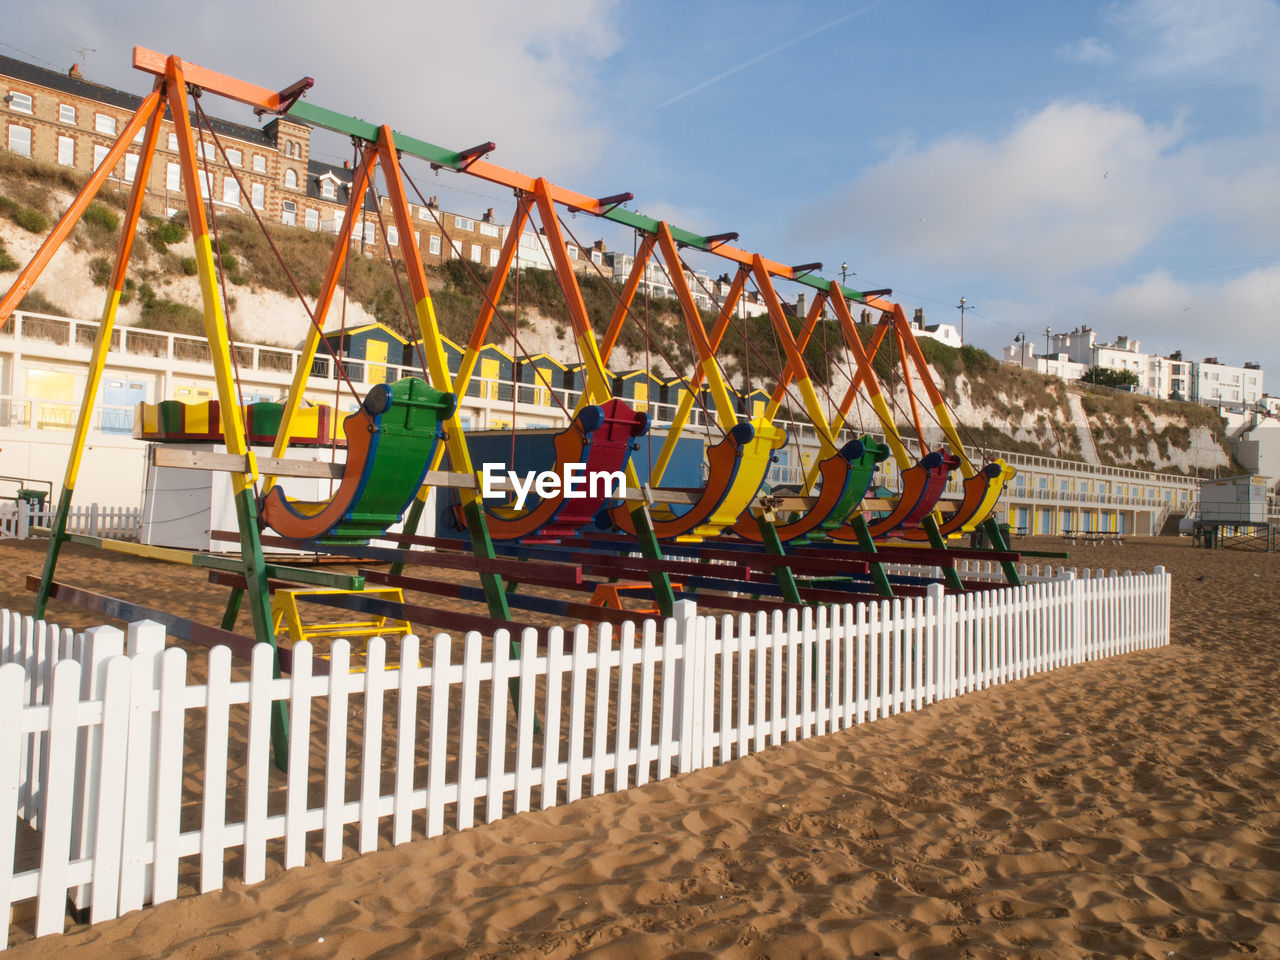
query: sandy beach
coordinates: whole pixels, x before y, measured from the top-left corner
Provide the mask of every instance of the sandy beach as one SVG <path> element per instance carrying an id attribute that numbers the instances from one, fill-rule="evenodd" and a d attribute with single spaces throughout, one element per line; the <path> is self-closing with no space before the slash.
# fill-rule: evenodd
<path id="1" fill-rule="evenodd" d="M 654 784 L 330 864 L 317 861 L 287 872 L 273 865 L 266 882 L 183 899 L 14 947 L 18 960 L 90 957 L 626 957 L 1143 958 L 1280 957 L 1280 628 L 1280 555 L 1194 549 L 1187 540 L 1130 540 L 1126 546 L 1073 547 L 1068 565 L 1145 570 L 1161 564 L 1174 574 L 1173 646 L 1072 667 Z M 174 608 L 216 624 L 226 595 L 197 572 L 68 548 L 59 578 L 133 599 L 168 597 Z M 30 611 L 22 579 L 40 569 L 42 542 L 0 544 L 0 605 Z M 53 603 L 49 619 L 78 628 L 102 619 Z M 1029 549 L 1060 549 L 1058 542 L 1032 538 L 1018 543 Z"/>

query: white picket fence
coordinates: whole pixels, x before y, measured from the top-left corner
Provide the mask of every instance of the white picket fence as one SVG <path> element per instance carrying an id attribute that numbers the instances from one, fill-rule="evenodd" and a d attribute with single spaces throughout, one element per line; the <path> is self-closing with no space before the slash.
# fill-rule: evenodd
<path id="1" fill-rule="evenodd" d="M 247 884 L 263 880 L 269 855 L 287 868 L 303 864 L 309 845 L 327 861 L 342 857 L 344 843 L 362 852 L 455 828 L 668 777 L 1052 669 L 1169 643 L 1170 577 L 1159 567 L 1153 573 L 1079 577 L 1067 570 L 1051 581 L 955 596 L 933 586 L 925 597 L 808 609 L 801 615 L 700 616 L 688 600 L 666 622 L 551 630 L 542 649 L 528 634 L 523 656 L 512 658 L 505 630 L 492 637 L 437 635 L 422 648 L 413 635 L 390 649 L 379 637 L 369 642 L 362 672 L 350 672 L 353 656 L 346 640 L 334 641 L 330 660 L 313 659 L 309 643 L 294 648 L 294 674 L 274 680 L 269 647 L 256 647 L 246 678 L 233 680 L 228 648 L 210 650 L 206 683 L 188 683 L 186 650 L 164 647 L 164 629 L 155 623 L 132 624 L 127 633 L 101 626 L 79 635 L 14 615 L 0 617 L 0 814 L 39 841 L 35 864 L 14 869 L 15 833 L 0 829 L 0 910 L 35 899 L 35 935 L 62 930 L 68 896 L 96 922 L 178 896 L 180 881 L 203 892 L 222 888 L 229 859 Z M 291 728 L 284 773 L 272 767 L 270 717 L 274 703 L 287 704 Z"/>
<path id="2" fill-rule="evenodd" d="M 68 512 L 67 532 L 116 539 L 137 540 L 141 522 L 141 510 L 137 507 L 105 507 L 95 503 L 82 506 L 72 506 Z M 56 516 L 56 505 L 46 504 L 41 508 L 22 500 L 0 504 L 0 539 L 28 539 L 32 527 L 52 527 Z"/>

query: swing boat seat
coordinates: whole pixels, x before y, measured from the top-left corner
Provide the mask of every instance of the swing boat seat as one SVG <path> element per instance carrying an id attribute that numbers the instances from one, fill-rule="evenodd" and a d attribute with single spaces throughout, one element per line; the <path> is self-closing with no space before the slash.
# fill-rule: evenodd
<path id="1" fill-rule="evenodd" d="M 724 438 L 706 452 L 710 475 L 703 488 L 690 490 L 698 498 L 686 512 L 677 514 L 666 505 L 655 506 L 652 515 L 654 534 L 660 540 L 672 540 L 683 543 L 697 543 L 720 534 L 743 517 L 762 486 L 776 450 L 786 445 L 787 431 L 762 418 L 733 426 Z M 627 534 L 636 535 L 636 528 L 626 503 L 609 509 L 604 525 L 611 523 Z"/>
<path id="2" fill-rule="evenodd" d="M 1001 458 L 997 458 L 963 481 L 964 494 L 954 513 L 939 525 L 939 533 L 944 537 L 957 536 L 971 532 L 992 514 L 1007 483 L 1017 472 Z M 913 529 L 905 529 L 898 535 L 903 539 L 914 541 L 927 541 L 927 532 L 917 527 Z"/>
<path id="3" fill-rule="evenodd" d="M 866 495 L 879 464 L 889 456 L 889 448 L 868 436 L 847 442 L 839 451 L 819 464 L 821 484 L 818 494 L 809 509 L 793 519 L 774 525 L 781 542 L 824 540 L 828 531 L 838 528 L 849 519 Z M 764 541 L 754 515 L 744 514 L 734 526 L 734 532 L 745 539 L 758 543 Z"/>
<path id="4" fill-rule="evenodd" d="M 287 539 L 335 544 L 366 543 L 385 534 L 388 528 L 399 522 L 421 487 L 441 435 L 440 424 L 452 415 L 457 403 L 454 394 L 440 392 L 418 377 L 408 377 L 391 384 L 373 386 L 357 411 L 344 419 L 343 431 L 347 441 L 347 458 L 339 487 L 328 501 L 315 502 L 289 499 L 277 485 L 261 500 L 260 513 L 263 523 Z"/>
<path id="5" fill-rule="evenodd" d="M 868 529 L 873 538 L 882 539 L 900 536 L 900 531 L 917 527 L 922 520 L 936 509 L 951 472 L 960 465 L 960 457 L 939 451 L 934 451 L 922 457 L 918 463 L 902 472 L 903 490 L 887 515 L 868 524 Z M 848 523 L 831 532 L 831 539 L 844 542 L 858 542 L 857 533 Z"/>
<path id="6" fill-rule="evenodd" d="M 591 522 L 604 503 L 607 490 L 593 488 L 590 478 L 598 473 L 621 473 L 625 471 L 638 438 L 647 434 L 650 420 L 648 414 L 635 412 L 623 399 L 613 398 L 600 405 L 589 405 L 580 410 L 569 427 L 553 437 L 557 470 L 563 478 L 565 465 L 581 463 L 585 468 L 588 496 L 565 498 L 564 484 L 556 495 L 541 500 L 534 508 L 519 512 L 501 507 L 486 507 L 486 524 L 491 540 L 518 540 L 527 543 L 553 543 L 576 535 L 580 529 Z"/>

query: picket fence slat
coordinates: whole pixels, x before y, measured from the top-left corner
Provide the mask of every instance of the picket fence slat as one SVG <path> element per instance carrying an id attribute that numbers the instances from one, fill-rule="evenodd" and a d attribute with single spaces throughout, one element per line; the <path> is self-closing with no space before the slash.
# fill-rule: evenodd
<path id="1" fill-rule="evenodd" d="M 61 930 L 68 896 L 97 922 L 176 896 L 183 859 L 198 858 L 198 887 L 206 892 L 223 886 L 227 853 L 239 850 L 246 883 L 263 879 L 270 842 L 281 841 L 284 868 L 305 863 L 308 834 L 318 832 L 325 860 L 340 859 L 349 828 L 358 853 L 375 849 L 385 823 L 394 845 L 410 840 L 419 810 L 428 836 L 473 825 L 481 800 L 486 822 L 531 809 L 536 784 L 541 808 L 721 763 L 782 743 L 817 736 L 1049 670 L 1168 644 L 1170 577 L 1159 567 L 1151 574 L 1050 571 L 1039 582 L 954 596 L 933 587 L 921 598 L 709 618 L 685 600 L 666 621 L 590 628 L 551 629 L 543 652 L 530 632 L 513 646 L 506 631 L 463 637 L 460 661 L 452 637 L 435 635 L 430 666 L 421 664 L 419 638 L 405 636 L 390 659 L 385 639 L 370 638 L 356 674 L 347 640 L 332 643 L 327 677 L 313 670 L 310 644 L 297 645 L 293 676 L 275 680 L 270 648 L 254 649 L 247 681 L 233 681 L 227 648 L 210 650 L 206 683 L 187 685 L 185 652 L 165 648 L 162 626 L 131 624 L 126 650 L 119 631 L 100 627 L 81 635 L 0 611 L 0 816 L 41 832 L 38 869 L 14 868 L 17 834 L 6 829 L 0 842 L 0 909 L 34 897 L 37 933 Z M 227 822 L 232 723 L 245 735 L 243 822 Z M 272 773 L 272 716 L 286 711 L 291 729 L 283 777 Z M 184 769 L 187 730 L 203 730 L 202 770 Z M 312 714 L 328 718 L 321 763 L 311 762 Z M 421 721 L 426 721 L 426 787 L 414 787 Z M 181 810 L 190 800 L 200 807 L 199 826 L 182 833 Z M 316 807 L 308 799 L 313 776 L 321 779 Z M 419 696 L 430 689 L 430 704 L 420 719 Z M 389 691 L 397 703 L 383 728 Z"/>

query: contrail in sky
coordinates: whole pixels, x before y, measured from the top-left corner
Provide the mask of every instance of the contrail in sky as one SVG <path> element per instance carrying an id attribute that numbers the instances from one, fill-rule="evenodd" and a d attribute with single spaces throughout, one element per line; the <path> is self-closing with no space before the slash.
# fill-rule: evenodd
<path id="1" fill-rule="evenodd" d="M 871 4 L 859 9 L 848 13 L 767 51 L 660 103 L 653 109 L 661 109 L 688 96 L 762 61 L 790 47 L 873 9 L 877 4 Z"/>

